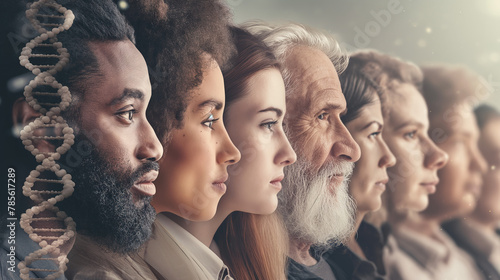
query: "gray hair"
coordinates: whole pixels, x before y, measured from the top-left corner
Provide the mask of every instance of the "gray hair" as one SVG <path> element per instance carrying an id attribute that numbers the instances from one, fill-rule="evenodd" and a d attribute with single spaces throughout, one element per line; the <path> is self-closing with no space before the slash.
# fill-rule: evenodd
<path id="1" fill-rule="evenodd" d="M 337 41 L 330 34 L 299 24 L 292 23 L 284 24 L 272 24 L 261 21 L 252 21 L 243 24 L 241 27 L 245 29 L 257 37 L 264 41 L 265 44 L 271 48 L 278 61 L 283 65 L 286 58 L 290 50 L 295 46 L 300 45 L 315 48 L 323 52 L 330 59 L 339 75 L 347 68 L 349 57 L 341 48 Z M 284 79 L 287 95 L 293 86 L 289 71 L 286 67 L 282 67 L 282 74 Z"/>

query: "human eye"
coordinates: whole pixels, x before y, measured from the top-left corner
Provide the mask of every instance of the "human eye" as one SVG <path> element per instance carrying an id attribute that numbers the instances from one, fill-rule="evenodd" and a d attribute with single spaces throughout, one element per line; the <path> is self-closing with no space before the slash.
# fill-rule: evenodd
<path id="1" fill-rule="evenodd" d="M 328 114 L 329 113 L 323 112 L 325 113 L 321 113 L 320 116 L 319 114 L 317 118 L 320 120 L 323 120 L 327 118 Z"/>
<path id="2" fill-rule="evenodd" d="M 211 129 L 213 129 L 213 124 L 219 120 L 219 118 L 215 119 L 213 114 L 210 114 L 207 119 L 206 119 L 201 123 L 204 125 L 210 128 Z"/>
<path id="3" fill-rule="evenodd" d="M 413 130 L 413 131 L 405 133 L 404 136 L 407 139 L 414 139 L 416 136 L 417 130 Z"/>
<path id="4" fill-rule="evenodd" d="M 260 124 L 261 127 L 265 127 L 266 128 L 270 131 L 273 131 L 273 127 L 277 124 L 278 121 L 274 120 L 276 121 L 263 122 L 265 123 Z"/>
<path id="5" fill-rule="evenodd" d="M 115 115 L 121 119 L 123 121 L 129 124 L 133 122 L 134 116 L 137 112 L 137 110 L 133 108 L 129 109 L 123 110 L 118 111 Z"/>
<path id="6" fill-rule="evenodd" d="M 382 133 L 380 132 L 382 131 L 377 131 L 372 133 L 367 137 L 371 138 L 375 138 Z"/>

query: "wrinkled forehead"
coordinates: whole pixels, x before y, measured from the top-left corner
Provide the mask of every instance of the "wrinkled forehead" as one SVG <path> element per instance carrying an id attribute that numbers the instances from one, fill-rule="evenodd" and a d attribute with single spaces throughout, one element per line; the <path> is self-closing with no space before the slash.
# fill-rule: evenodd
<path id="1" fill-rule="evenodd" d="M 292 47 L 285 60 L 285 66 L 290 75 L 290 85 L 287 89 L 287 106 L 296 106 L 292 103 L 299 103 L 295 105 L 305 106 L 323 102 L 336 103 L 341 107 L 345 107 L 345 99 L 342 93 L 340 82 L 337 73 L 333 64 L 327 56 L 321 51 L 315 48 L 300 45 Z"/>

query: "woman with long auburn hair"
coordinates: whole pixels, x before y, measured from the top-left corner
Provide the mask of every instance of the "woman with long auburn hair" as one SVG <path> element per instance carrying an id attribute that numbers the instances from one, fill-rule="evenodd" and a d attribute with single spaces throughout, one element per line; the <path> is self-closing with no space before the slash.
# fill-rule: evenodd
<path id="1" fill-rule="evenodd" d="M 282 124 L 286 110 L 284 81 L 279 70 L 279 64 L 270 50 L 265 44 L 243 29 L 233 27 L 231 30 L 238 55 L 233 59 L 233 68 L 224 72 L 226 96 L 226 107 L 224 113 L 224 123 L 231 139 L 242 155 L 240 162 L 228 167 L 227 191 L 220 201 L 214 218 L 206 222 L 185 223 L 186 229 L 220 256 L 229 269 L 231 276 L 238 280 L 253 279 L 286 279 L 285 270 L 288 239 L 280 219 L 274 212 L 278 202 L 277 194 L 281 189 L 281 181 L 284 177 L 282 168 L 295 162 L 296 156 L 285 135 Z"/>

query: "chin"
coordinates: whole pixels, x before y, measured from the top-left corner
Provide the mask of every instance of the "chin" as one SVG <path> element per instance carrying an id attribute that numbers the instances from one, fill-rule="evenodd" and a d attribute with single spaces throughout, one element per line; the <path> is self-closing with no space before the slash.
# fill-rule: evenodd
<path id="1" fill-rule="evenodd" d="M 253 214 L 264 215 L 269 215 L 275 212 L 277 208 L 278 202 L 277 198 L 275 195 L 271 200 L 264 204 L 262 204 L 257 207 L 256 206 L 256 211 L 255 211 L 249 212 Z"/>
<path id="2" fill-rule="evenodd" d="M 429 203 L 429 201 L 427 197 L 425 199 L 421 199 L 421 201 L 419 203 L 415 205 L 414 209 L 409 209 L 414 211 L 419 212 L 423 211 L 428 207 Z"/>
<path id="3" fill-rule="evenodd" d="M 372 212 L 378 211 L 382 206 L 382 203 L 380 197 L 378 200 L 373 202 L 374 203 L 370 206 L 372 206 L 369 211 Z"/>
<path id="4" fill-rule="evenodd" d="M 215 216 L 217 207 L 215 206 L 213 207 L 207 208 L 199 210 L 195 213 L 193 213 L 190 215 L 179 215 L 183 218 L 190 221 L 197 222 L 209 221 L 210 220 Z"/>

